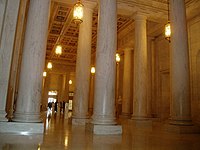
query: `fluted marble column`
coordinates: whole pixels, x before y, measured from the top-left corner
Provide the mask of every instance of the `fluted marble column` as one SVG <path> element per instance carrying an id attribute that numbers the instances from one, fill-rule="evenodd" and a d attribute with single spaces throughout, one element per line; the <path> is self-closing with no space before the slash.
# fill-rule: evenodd
<path id="1" fill-rule="evenodd" d="M 115 72 L 116 67 L 115 56 L 117 45 L 117 15 L 116 0 L 100 0 L 99 3 L 99 13 L 98 31 L 97 40 L 96 61 L 96 65 L 95 84 L 94 107 L 94 109 L 92 119 L 92 123 L 95 124 L 109 125 L 110 124 L 116 124 L 115 117 Z"/>
<path id="2" fill-rule="evenodd" d="M 40 104 L 42 91 L 42 81 L 43 75 L 42 77 L 44 67 L 45 59 L 45 53 L 47 37 L 48 25 L 48 14 L 49 10 L 50 0 L 40 1 L 42 0 L 30 0 L 30 4 L 28 12 L 27 23 L 25 35 L 24 47 L 23 49 L 21 69 L 19 85 L 19 93 L 17 99 L 16 111 L 14 115 L 13 121 L 24 122 L 40 122 Z"/>
<path id="3" fill-rule="evenodd" d="M 136 14 L 134 18 L 135 22 L 135 40 L 134 59 L 134 89 L 133 108 L 133 112 L 132 119 L 145 119 L 147 116 L 147 76 L 148 72 L 147 67 L 147 36 L 146 29 L 147 31 L 146 25 L 146 21 L 147 17 L 144 15 L 139 13 L 137 14 Z"/>
<path id="4" fill-rule="evenodd" d="M 172 92 L 171 117 L 171 124 L 176 124 L 191 125 L 191 107 L 190 96 L 189 75 L 189 55 L 187 34 L 186 19 L 186 14 L 185 1 L 183 0 L 171 0 L 170 3 L 171 13 L 170 11 L 172 31 L 171 48 L 171 80 Z"/>
<path id="5" fill-rule="evenodd" d="M 84 12 L 83 21 L 80 25 L 79 30 L 78 47 L 77 52 L 76 71 L 76 85 L 74 98 L 73 103 L 73 116 L 72 123 L 75 124 L 80 124 L 84 125 L 88 117 L 88 110 L 89 94 L 90 74 L 91 51 L 92 29 L 92 25 L 93 9 L 96 3 L 84 2 Z"/>
<path id="6" fill-rule="evenodd" d="M 3 0 L 5 1 L 0 1 L 0 121 L 7 121 L 7 118 L 5 118 L 6 114 L 5 110 L 6 106 L 7 97 L 8 91 L 9 80 L 10 74 L 11 63 L 13 51 L 14 46 L 16 29 L 17 25 L 18 13 L 20 5 L 20 0 L 10 1 L 12 0 Z"/>
<path id="7" fill-rule="evenodd" d="M 131 113 L 131 91 L 132 93 L 131 88 L 131 69 L 132 65 L 131 67 L 132 62 L 131 58 L 132 50 L 131 48 L 128 48 L 124 49 L 124 64 L 123 81 L 123 90 L 122 107 L 122 116 L 125 117 L 130 117 Z"/>

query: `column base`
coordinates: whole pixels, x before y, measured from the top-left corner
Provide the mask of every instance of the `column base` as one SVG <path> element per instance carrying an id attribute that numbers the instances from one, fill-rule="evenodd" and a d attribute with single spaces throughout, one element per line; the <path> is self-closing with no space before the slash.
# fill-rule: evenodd
<path id="1" fill-rule="evenodd" d="M 131 118 L 131 114 L 129 113 L 123 113 L 118 117 L 121 118 L 125 118 L 130 119 Z"/>
<path id="2" fill-rule="evenodd" d="M 188 126 L 192 126 L 193 125 L 192 120 L 171 120 L 170 119 L 169 124 L 174 125 Z"/>
<path id="3" fill-rule="evenodd" d="M 0 112 L 0 122 L 7 122 L 8 120 L 6 117 L 6 113 L 1 111 Z"/>
<path id="4" fill-rule="evenodd" d="M 44 123 L 29 123 L 13 122 L 0 122 L 0 133 L 13 133 L 17 134 L 26 135 L 35 133 L 39 133 L 43 134 L 44 130 Z"/>
<path id="5" fill-rule="evenodd" d="M 99 115 L 101 116 L 93 116 L 92 119 L 91 123 L 93 124 L 106 125 L 116 125 L 117 124 L 116 119 L 115 117 L 111 116 L 107 116 L 101 115 L 103 116 Z"/>
<path id="6" fill-rule="evenodd" d="M 132 116 L 131 119 L 134 120 L 149 120 L 150 118 L 146 116 Z"/>
<path id="7" fill-rule="evenodd" d="M 189 125 L 184 126 L 186 125 L 178 125 L 170 124 L 166 124 L 164 127 L 165 131 L 174 133 L 183 134 L 193 134 L 200 133 L 200 126 L 193 125 L 187 126 Z"/>
<path id="8" fill-rule="evenodd" d="M 100 125 L 89 123 L 87 124 L 86 125 L 86 130 L 92 132 L 93 134 L 100 135 L 109 135 L 118 134 L 122 134 L 122 126 L 120 125 Z"/>
<path id="9" fill-rule="evenodd" d="M 27 113 L 21 113 L 15 112 L 13 116 L 12 121 L 17 122 L 22 122 L 33 123 L 37 123 L 42 122 L 42 119 L 40 118 L 40 114 L 35 114 L 29 113 L 31 114 Z"/>
<path id="10" fill-rule="evenodd" d="M 87 125 L 85 124 L 90 122 L 90 119 L 88 118 L 72 118 L 72 125 Z"/>

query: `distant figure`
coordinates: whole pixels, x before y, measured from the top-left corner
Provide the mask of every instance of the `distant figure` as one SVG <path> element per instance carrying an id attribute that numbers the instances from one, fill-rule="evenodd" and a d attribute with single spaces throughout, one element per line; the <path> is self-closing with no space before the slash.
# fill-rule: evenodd
<path id="1" fill-rule="evenodd" d="M 60 114 L 62 112 L 63 108 L 62 102 L 60 102 Z"/>
<path id="2" fill-rule="evenodd" d="M 52 106 L 52 103 L 50 101 L 48 104 L 49 109 L 51 110 Z"/>
<path id="3" fill-rule="evenodd" d="M 55 105 L 55 112 L 57 112 L 58 102 L 56 100 Z"/>
<path id="4" fill-rule="evenodd" d="M 64 100 L 62 106 L 63 104 L 62 108 L 63 106 L 63 114 L 65 111 L 65 102 Z"/>

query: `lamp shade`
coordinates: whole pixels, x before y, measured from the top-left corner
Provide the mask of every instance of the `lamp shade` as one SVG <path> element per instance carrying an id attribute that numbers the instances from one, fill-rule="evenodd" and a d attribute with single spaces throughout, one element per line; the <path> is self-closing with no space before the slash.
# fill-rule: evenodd
<path id="1" fill-rule="evenodd" d="M 56 48 L 55 52 L 57 56 L 58 55 L 61 55 L 62 53 L 62 46 L 61 45 L 57 45 Z"/>
<path id="2" fill-rule="evenodd" d="M 47 67 L 48 69 L 52 69 L 52 63 L 50 62 L 48 62 Z"/>
<path id="3" fill-rule="evenodd" d="M 170 41 L 171 33 L 171 28 L 169 20 L 168 22 L 165 26 L 165 39 L 168 39 L 166 40 Z"/>
<path id="4" fill-rule="evenodd" d="M 91 73 L 94 74 L 95 74 L 95 67 L 91 67 Z"/>
<path id="5" fill-rule="evenodd" d="M 83 22 L 83 5 L 80 1 L 81 0 L 78 0 L 78 2 L 74 5 L 73 18 L 73 19 L 75 23 L 79 24 Z"/>
<path id="6" fill-rule="evenodd" d="M 117 63 L 120 62 L 120 56 L 117 52 L 116 57 L 116 61 Z"/>

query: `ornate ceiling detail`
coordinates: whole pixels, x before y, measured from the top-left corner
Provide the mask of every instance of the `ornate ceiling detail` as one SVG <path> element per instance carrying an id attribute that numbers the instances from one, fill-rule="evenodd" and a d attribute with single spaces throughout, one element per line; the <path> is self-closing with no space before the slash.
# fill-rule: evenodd
<path id="1" fill-rule="evenodd" d="M 78 40 L 78 35 L 79 29 L 77 25 L 72 21 L 72 16 L 73 6 L 74 0 L 51 0 L 51 8 L 49 26 L 47 43 L 46 52 L 46 60 L 50 60 L 56 62 L 60 64 L 66 64 L 75 65 L 76 61 L 77 46 Z M 162 34 L 162 31 L 167 20 L 167 0 L 117 0 L 118 8 L 117 31 L 118 29 L 118 47 L 119 49 L 124 46 L 125 42 L 127 41 L 132 44 L 134 41 L 129 42 L 133 34 L 134 26 L 134 21 L 133 17 L 135 12 L 141 12 L 145 13 L 148 17 L 147 30 L 148 28 L 148 36 L 154 37 Z M 199 14 L 200 4 L 200 0 L 185 0 L 187 11 L 188 20 Z M 97 35 L 97 31 L 98 13 L 96 8 L 93 14 L 92 35 L 92 54 L 95 54 L 96 48 Z M 57 57 L 54 52 L 57 44 L 61 44 L 63 48 L 63 52 L 61 56 Z M 97 1 L 95 0 L 85 0 L 88 1 Z"/>

